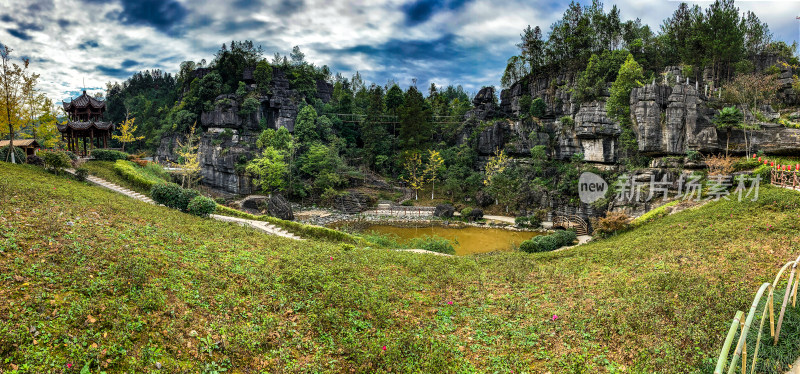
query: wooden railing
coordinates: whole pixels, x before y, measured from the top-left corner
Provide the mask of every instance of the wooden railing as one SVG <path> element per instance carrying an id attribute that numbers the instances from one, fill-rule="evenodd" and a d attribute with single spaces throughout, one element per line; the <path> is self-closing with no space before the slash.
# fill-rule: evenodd
<path id="1" fill-rule="evenodd" d="M 752 349 L 750 374 L 755 373 L 756 366 L 765 320 L 769 314 L 769 331 L 775 346 L 778 342 L 785 314 L 790 298 L 792 307 L 796 307 L 798 283 L 800 279 L 797 275 L 797 268 L 800 263 L 800 256 L 796 260 L 787 262 L 779 271 L 772 283 L 763 283 L 758 290 L 746 317 L 743 311 L 736 312 L 725 339 L 718 359 L 714 374 L 733 373 L 737 371 L 739 361 L 741 358 L 741 373 L 746 373 L 748 356 L 747 337 L 762 299 L 766 294 L 767 300 L 761 308 L 761 317 L 756 341 Z M 775 317 L 775 306 L 774 293 L 785 271 L 791 268 L 777 319 Z M 730 350 L 738 331 L 739 337 L 732 356 Z"/>
<path id="2" fill-rule="evenodd" d="M 773 185 L 787 188 L 791 188 L 796 189 L 800 188 L 800 171 L 778 170 L 772 168 L 770 175 L 770 183 Z"/>
<path id="3" fill-rule="evenodd" d="M 577 235 L 589 235 L 589 230 L 587 222 L 579 216 L 575 215 L 556 215 L 553 219 L 553 227 L 562 227 L 566 229 L 575 229 Z"/>

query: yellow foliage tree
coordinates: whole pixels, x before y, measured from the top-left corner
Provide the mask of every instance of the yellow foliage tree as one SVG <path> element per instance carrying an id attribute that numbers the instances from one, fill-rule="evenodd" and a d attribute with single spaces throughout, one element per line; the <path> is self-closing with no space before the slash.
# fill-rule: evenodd
<path id="1" fill-rule="evenodd" d="M 418 200 L 418 191 L 422 188 L 425 181 L 425 171 L 423 167 L 421 155 L 417 152 L 414 152 L 407 155 L 404 163 L 405 175 L 401 176 L 401 180 L 405 181 L 415 193 L 415 200 Z"/>
<path id="2" fill-rule="evenodd" d="M 125 151 L 125 144 L 143 139 L 144 139 L 144 136 L 136 137 L 133 133 L 137 130 L 137 126 L 133 123 L 135 122 L 135 117 L 129 119 L 126 114 L 126 120 L 119 125 L 120 135 L 112 135 L 112 138 L 117 140 L 122 143 L 122 150 Z"/>
<path id="3" fill-rule="evenodd" d="M 485 178 L 483 182 L 484 185 L 488 186 L 491 182 L 493 176 L 502 172 L 505 170 L 506 164 L 509 159 L 503 150 L 496 149 L 495 155 L 490 158 L 485 166 Z"/>
<path id="4" fill-rule="evenodd" d="M 0 44 L 0 110 L 2 110 L 2 115 L 0 115 L 0 135 L 8 135 L 13 150 L 15 134 L 20 130 L 24 120 L 24 115 L 25 101 L 26 97 L 25 92 L 33 89 L 39 76 L 38 74 L 28 73 L 29 59 L 22 59 L 22 66 L 11 62 L 11 54 L 13 50 L 6 45 Z M 7 152 L 9 159 L 2 161 L 16 161 L 11 159 L 13 156 L 14 152 Z"/>
<path id="5" fill-rule="evenodd" d="M 199 149 L 199 143 L 195 143 L 197 139 L 195 134 L 196 124 L 195 121 L 183 142 L 179 141 L 177 146 L 176 152 L 179 156 L 179 163 L 175 164 L 176 167 L 180 168 L 180 173 L 182 177 L 182 187 L 187 188 L 191 188 L 195 186 L 201 178 L 200 176 Z"/>
<path id="6" fill-rule="evenodd" d="M 428 164 L 425 169 L 425 174 L 428 180 L 432 183 L 431 197 L 432 201 L 434 199 L 435 181 L 438 179 L 439 175 L 438 175 L 443 165 L 444 161 L 439 152 L 435 150 L 429 150 Z"/>

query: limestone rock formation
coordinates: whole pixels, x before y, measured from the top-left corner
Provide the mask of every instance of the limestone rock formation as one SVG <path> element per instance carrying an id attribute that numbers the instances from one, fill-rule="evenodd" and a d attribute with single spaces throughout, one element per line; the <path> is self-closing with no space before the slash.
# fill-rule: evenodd
<path id="1" fill-rule="evenodd" d="M 287 199 L 281 195 L 276 193 L 277 194 L 272 194 L 267 203 L 267 214 L 271 216 L 285 220 L 293 220 L 294 217 L 291 205 Z"/>
<path id="2" fill-rule="evenodd" d="M 256 192 L 251 180 L 246 174 L 244 168 L 247 162 L 256 156 L 258 151 L 255 146 L 257 133 L 247 133 L 239 134 L 239 130 L 228 130 L 232 134 L 229 138 L 225 130 L 220 128 L 210 128 L 201 137 L 198 150 L 201 169 L 202 183 L 209 187 L 233 194 L 248 194 Z"/>
<path id="3" fill-rule="evenodd" d="M 266 211 L 268 198 L 267 196 L 259 195 L 249 195 L 239 203 L 240 209 L 252 214 L 262 214 Z"/>
<path id="4" fill-rule="evenodd" d="M 452 205 L 448 204 L 441 204 L 436 206 L 433 215 L 437 217 L 444 218 L 452 218 L 455 212 L 455 208 Z"/>
<path id="5" fill-rule="evenodd" d="M 356 214 L 364 211 L 368 209 L 369 200 L 367 196 L 360 192 L 356 191 L 349 191 L 345 194 L 337 198 L 334 203 L 334 208 L 338 209 L 347 214 Z"/>

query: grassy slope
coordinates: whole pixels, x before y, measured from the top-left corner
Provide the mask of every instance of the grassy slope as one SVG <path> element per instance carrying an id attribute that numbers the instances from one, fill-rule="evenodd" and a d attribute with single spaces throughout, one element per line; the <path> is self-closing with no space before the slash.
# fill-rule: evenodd
<path id="1" fill-rule="evenodd" d="M 134 191 L 144 194 L 149 195 L 150 191 L 130 182 L 126 179 L 118 174 L 114 169 L 114 161 L 96 161 L 94 160 L 86 162 L 83 166 L 89 170 L 90 175 L 94 175 L 107 181 L 118 185 L 128 189 Z"/>
<path id="2" fill-rule="evenodd" d="M 0 301 L 0 335 L 0 372 L 61 372 L 69 362 L 75 373 L 86 364 L 110 372 L 154 370 L 156 361 L 168 372 L 199 371 L 222 367 L 236 368 L 233 372 L 355 371 L 486 372 L 604 372 L 624 367 L 629 372 L 691 373 L 717 352 L 735 310 L 747 308 L 759 283 L 771 279 L 781 263 L 798 253 L 798 193 L 763 187 L 759 203 L 720 202 L 672 215 L 627 233 L 574 249 L 544 254 L 502 253 L 488 256 L 451 258 L 371 249 L 341 250 L 338 245 L 312 241 L 296 242 L 138 202 L 103 189 L 56 177 L 34 168 L 0 163 Z"/>

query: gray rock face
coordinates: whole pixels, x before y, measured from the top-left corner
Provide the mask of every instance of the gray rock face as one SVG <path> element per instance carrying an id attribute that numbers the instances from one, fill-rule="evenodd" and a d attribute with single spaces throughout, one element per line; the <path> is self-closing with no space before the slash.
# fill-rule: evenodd
<path id="1" fill-rule="evenodd" d="M 451 205 L 447 204 L 441 204 L 436 206 L 433 215 L 437 217 L 444 218 L 452 218 L 455 212 L 455 208 Z"/>
<path id="2" fill-rule="evenodd" d="M 175 147 L 177 146 L 178 142 L 183 140 L 184 136 L 177 134 L 171 134 L 161 138 L 159 146 L 157 149 L 155 156 L 157 162 L 177 162 L 179 157 L 175 152 Z"/>
<path id="3" fill-rule="evenodd" d="M 271 216 L 279 218 L 285 220 L 293 220 L 294 217 L 290 202 L 280 194 L 272 194 L 267 203 L 267 213 Z"/>
<path id="4" fill-rule="evenodd" d="M 269 198 L 267 196 L 259 195 L 251 195 L 248 196 L 240 202 L 240 209 L 252 214 L 262 214 L 266 211 L 267 207 L 267 202 Z"/>
<path id="5" fill-rule="evenodd" d="M 251 179 L 244 174 L 244 167 L 258 152 L 255 146 L 257 134 L 251 133 L 239 135 L 238 130 L 232 130 L 234 135 L 228 139 L 220 128 L 210 128 L 202 136 L 199 146 L 199 159 L 201 168 L 202 182 L 206 186 L 234 194 L 250 194 L 255 192 Z"/>
<path id="6" fill-rule="evenodd" d="M 640 151 L 651 154 L 685 154 L 687 150 L 696 150 L 706 152 L 713 152 L 719 148 L 719 141 L 716 128 L 711 121 L 714 112 L 708 109 L 693 85 L 679 84 L 670 87 L 662 85 L 656 83 L 633 89 L 631 95 L 631 110 L 634 127 Z"/>
<path id="7" fill-rule="evenodd" d="M 234 94 L 224 94 L 216 98 L 214 110 L 201 114 L 200 123 L 205 131 L 202 135 L 199 148 L 199 154 L 201 166 L 202 183 L 210 187 L 233 194 L 249 194 L 254 192 L 252 181 L 242 173 L 244 167 L 258 152 L 254 144 L 261 129 L 261 121 L 266 122 L 267 127 L 275 129 L 285 127 L 292 133 L 298 110 L 297 104 L 304 99 L 291 85 L 285 73 L 278 68 L 274 68 L 269 90 L 269 94 L 257 96 L 260 105 L 256 112 L 244 115 L 239 112 L 243 99 Z M 155 156 L 160 160 L 177 160 L 174 149 L 178 141 L 184 137 L 180 134 L 171 134 L 162 138 Z M 326 103 L 331 99 L 333 87 L 330 83 L 323 81 L 316 81 L 317 90 L 316 97 Z M 222 138 L 223 129 L 229 129 L 234 132 L 234 137 Z M 209 71 L 197 69 L 197 74 L 205 74 Z"/>
<path id="8" fill-rule="evenodd" d="M 368 209 L 368 199 L 366 195 L 357 191 L 348 191 L 348 193 L 336 199 L 334 203 L 334 208 L 338 209 L 347 214 L 356 214 L 364 211 Z"/>
<path id="9" fill-rule="evenodd" d="M 481 120 L 494 117 L 498 114 L 498 108 L 494 101 L 494 96 L 495 92 L 493 87 L 489 86 L 490 87 L 483 87 L 473 99 L 474 108 L 466 113 L 465 116 L 467 119 L 474 118 Z"/>

